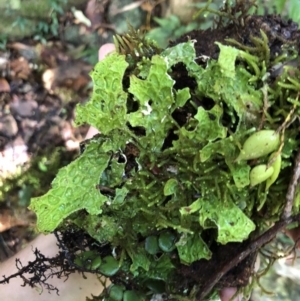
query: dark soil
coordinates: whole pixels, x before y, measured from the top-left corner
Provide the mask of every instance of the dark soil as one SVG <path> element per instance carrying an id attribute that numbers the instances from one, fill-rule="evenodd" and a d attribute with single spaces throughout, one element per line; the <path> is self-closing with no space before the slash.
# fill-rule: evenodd
<path id="1" fill-rule="evenodd" d="M 244 26 L 237 24 L 230 24 L 229 26 L 203 31 L 194 31 L 176 41 L 176 43 L 182 42 L 191 39 L 198 41 L 195 46 L 197 56 L 205 55 L 215 59 L 218 59 L 219 48 L 214 42 L 219 42 L 225 45 L 233 45 L 225 40 L 229 39 L 233 39 L 246 46 L 255 46 L 252 41 L 251 37 L 257 37 L 261 38 L 260 30 L 263 30 L 267 36 L 269 41 L 270 55 L 271 59 L 282 53 L 282 45 L 289 44 L 295 45 L 296 49 L 298 50 L 300 46 L 300 32 L 298 29 L 298 24 L 290 20 L 287 21 L 282 19 L 279 15 L 268 15 L 264 16 L 248 16 L 244 21 Z"/>

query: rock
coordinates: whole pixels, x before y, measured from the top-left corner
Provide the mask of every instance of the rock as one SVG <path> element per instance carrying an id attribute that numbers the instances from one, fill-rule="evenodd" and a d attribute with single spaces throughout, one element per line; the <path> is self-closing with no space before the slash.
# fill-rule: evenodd
<path id="1" fill-rule="evenodd" d="M 16 118 L 16 119 L 23 118 L 30 118 L 35 117 L 38 106 L 37 102 L 34 100 L 27 100 L 23 99 L 15 98 L 13 102 L 10 104 L 10 108 L 11 112 Z"/>
<path id="2" fill-rule="evenodd" d="M 18 132 L 18 128 L 17 123 L 13 116 L 10 114 L 4 114 L 4 115 L 0 117 L 0 135 L 1 135 L 8 138 L 13 138 Z"/>

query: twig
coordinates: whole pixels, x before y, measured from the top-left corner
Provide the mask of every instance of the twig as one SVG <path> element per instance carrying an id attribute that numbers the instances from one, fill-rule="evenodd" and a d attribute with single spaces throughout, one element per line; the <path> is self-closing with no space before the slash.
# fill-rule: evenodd
<path id="1" fill-rule="evenodd" d="M 296 188 L 299 182 L 300 176 L 300 150 L 299 150 L 296 157 L 295 164 L 293 171 L 293 174 L 289 184 L 287 193 L 286 198 L 286 202 L 285 207 L 282 214 L 281 219 L 284 220 L 288 219 L 291 215 L 293 205 L 295 197 Z"/>

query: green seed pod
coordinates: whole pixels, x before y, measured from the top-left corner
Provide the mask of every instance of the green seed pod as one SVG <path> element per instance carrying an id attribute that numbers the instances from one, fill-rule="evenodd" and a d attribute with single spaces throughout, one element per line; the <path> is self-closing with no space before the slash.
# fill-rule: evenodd
<path id="1" fill-rule="evenodd" d="M 119 268 L 119 264 L 117 260 L 115 260 L 115 258 L 111 256 L 108 256 L 104 257 L 101 264 L 99 268 L 100 273 L 101 273 L 104 275 L 109 277 L 112 276 L 118 272 Z"/>
<path id="2" fill-rule="evenodd" d="M 145 243 L 145 249 L 149 254 L 153 255 L 157 254 L 160 250 L 159 249 L 158 242 L 158 238 L 155 236 L 150 236 L 146 238 Z"/>
<path id="3" fill-rule="evenodd" d="M 254 167 L 250 172 L 250 184 L 252 187 L 260 183 L 265 181 L 270 177 L 271 177 L 274 171 L 274 169 L 272 166 L 267 169 L 267 165 L 266 164 L 262 164 Z"/>
<path id="4" fill-rule="evenodd" d="M 123 301 L 143 301 L 145 300 L 140 293 L 137 292 L 132 290 L 129 290 L 124 293 Z"/>
<path id="5" fill-rule="evenodd" d="M 280 135 L 273 130 L 262 130 L 257 132 L 256 132 L 249 137 L 244 143 L 243 147 L 239 155 L 235 161 L 245 160 L 249 160 L 259 158 L 269 154 L 278 148 L 280 144 Z"/>
<path id="6" fill-rule="evenodd" d="M 125 287 L 120 285 L 114 285 L 114 284 L 110 286 L 108 290 L 109 290 L 109 298 L 113 301 L 122 301 L 123 297 L 123 292 L 124 294 Z"/>
<path id="7" fill-rule="evenodd" d="M 281 168 L 281 154 L 278 154 L 274 162 L 274 163 L 270 166 L 274 168 L 274 171 L 272 175 L 267 179 L 266 184 L 266 190 L 268 190 L 272 184 L 276 181 L 279 175 Z M 276 154 L 277 153 L 273 153 L 270 157 L 270 160 L 272 160 Z"/>
<path id="8" fill-rule="evenodd" d="M 159 237 L 158 242 L 160 249 L 165 252 L 171 252 L 175 247 L 175 242 L 176 236 L 172 233 L 168 231 L 164 232 L 162 232 Z"/>

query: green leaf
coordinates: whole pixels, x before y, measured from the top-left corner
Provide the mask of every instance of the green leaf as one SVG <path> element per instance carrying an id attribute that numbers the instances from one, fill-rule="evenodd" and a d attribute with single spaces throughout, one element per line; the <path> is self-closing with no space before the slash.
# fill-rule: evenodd
<path id="1" fill-rule="evenodd" d="M 98 183 L 101 174 L 107 166 L 111 155 L 101 152 L 99 142 L 95 141 L 90 144 L 81 156 L 66 167 L 62 168 L 55 179 L 52 183 L 52 188 L 46 195 L 32 199 L 29 208 L 37 214 L 37 226 L 39 231 L 46 233 L 55 230 L 63 220 L 73 213 L 84 208 L 90 214 L 100 214 L 102 205 L 108 198 L 100 193 L 96 186 Z"/>
<path id="2" fill-rule="evenodd" d="M 195 132 L 196 138 L 199 141 L 212 141 L 218 138 L 225 138 L 226 136 L 227 131 L 225 127 L 224 127 L 220 124 L 220 120 L 223 113 L 223 109 L 220 106 L 216 105 L 210 110 L 206 110 L 201 107 L 198 108 L 198 111 L 194 118 L 198 120 L 198 124 L 197 129 Z"/>
<path id="3" fill-rule="evenodd" d="M 124 186 L 125 187 L 120 188 L 116 188 L 116 193 L 114 198 L 112 202 L 112 205 L 115 207 L 119 206 L 117 205 L 122 205 L 126 197 L 128 192 L 130 191 Z"/>
<path id="4" fill-rule="evenodd" d="M 119 220 L 114 217 L 109 216 L 105 215 L 97 216 L 99 215 L 88 215 L 84 216 L 80 215 L 72 220 L 72 222 L 80 228 L 85 230 L 89 235 L 95 239 L 100 243 L 105 243 L 113 241 L 113 239 L 118 232 L 119 226 Z"/>
<path id="5" fill-rule="evenodd" d="M 288 1 L 286 0 L 276 0 L 274 3 L 274 4 L 276 8 L 276 13 L 278 14 L 282 14 L 283 11 L 286 3 Z"/>
<path id="6" fill-rule="evenodd" d="M 209 260 L 210 259 L 212 254 L 205 242 L 203 241 L 201 237 L 198 233 L 196 235 L 196 233 L 192 235 L 191 234 L 183 233 L 180 238 L 180 239 L 176 244 L 181 263 L 188 265 L 196 261 L 201 259 L 205 259 Z"/>
<path id="7" fill-rule="evenodd" d="M 166 196 L 171 195 L 175 193 L 178 185 L 178 181 L 176 179 L 172 178 L 170 179 L 165 183 L 164 190 L 164 195 Z"/>
<path id="8" fill-rule="evenodd" d="M 222 244 L 226 244 L 229 242 L 241 242 L 249 237 L 249 234 L 255 229 L 255 225 L 231 200 L 219 200 L 215 198 L 211 198 L 207 200 L 202 199 L 202 206 L 199 211 L 199 221 L 201 226 L 205 229 L 214 228 L 218 228 L 218 234 L 217 241 Z"/>
<path id="9" fill-rule="evenodd" d="M 167 28 L 171 28 L 173 31 L 176 27 L 180 26 L 180 20 L 177 16 L 173 15 L 170 15 L 169 18 L 162 18 L 154 17 L 155 22 L 156 22 L 162 27 Z"/>
<path id="10" fill-rule="evenodd" d="M 127 290 L 126 292 L 125 290 L 123 297 L 123 301 L 143 301 L 145 300 L 145 296 L 141 293 L 133 290 Z"/>
<path id="11" fill-rule="evenodd" d="M 158 240 L 157 236 L 150 235 L 152 236 L 148 236 L 145 241 L 145 248 L 146 252 L 152 255 L 153 255 L 157 254 L 160 250 L 158 244 Z"/>
<path id="12" fill-rule="evenodd" d="M 139 246 L 136 250 L 128 250 L 127 248 L 127 252 L 130 257 L 132 261 L 132 263 L 130 267 L 130 271 L 134 274 L 137 275 L 138 273 L 138 271 L 137 271 L 139 267 L 143 268 L 146 271 L 148 271 L 151 263 L 149 256 L 144 248 L 144 247 Z"/>
<path id="13" fill-rule="evenodd" d="M 127 110 L 126 106 L 127 100 L 127 93 L 123 91 L 122 79 L 128 64 L 125 60 L 125 56 L 114 53 L 115 54 L 108 55 L 105 60 L 103 60 L 96 65 L 94 70 L 91 75 L 94 85 L 93 94 L 91 99 L 86 105 L 77 105 L 76 116 L 77 114 L 76 123 L 78 125 L 87 123 L 95 127 L 103 134 L 107 134 L 112 130 L 118 128 L 122 129 L 126 123 L 126 114 Z"/>
<path id="14" fill-rule="evenodd" d="M 133 75 L 131 76 L 129 92 L 133 94 L 135 99 L 139 104 L 139 109 L 135 112 L 128 114 L 128 120 L 133 127 L 139 126 L 146 129 L 146 136 L 139 139 L 144 148 L 146 148 L 150 142 L 156 148 L 151 151 L 156 151 L 160 150 L 165 138 L 168 129 L 172 127 L 171 118 L 171 113 L 170 109 L 174 102 L 173 86 L 174 82 L 167 73 L 167 65 L 165 61 L 162 57 L 156 55 L 152 57 L 152 66 L 146 79 L 142 80 Z"/>
<path id="15" fill-rule="evenodd" d="M 289 6 L 289 17 L 294 21 L 298 23 L 300 22 L 300 11 L 299 2 L 296 0 L 291 0 Z"/>
<path id="16" fill-rule="evenodd" d="M 161 280 L 167 281 L 169 276 L 173 272 L 175 267 L 171 261 L 170 257 L 168 255 L 164 254 L 163 255 L 159 257 L 160 258 L 156 260 L 152 260 L 150 266 L 149 270 L 147 273 L 147 278 Z"/>
<path id="17" fill-rule="evenodd" d="M 215 156 L 216 154 L 220 154 L 221 156 L 226 158 L 226 160 L 233 162 L 237 156 L 239 152 L 239 150 L 235 144 L 234 141 L 235 138 L 232 136 L 230 136 L 223 139 L 214 142 L 210 142 L 206 145 L 200 150 L 200 158 L 201 162 L 205 162 L 211 158 L 211 156 Z"/>
<path id="18" fill-rule="evenodd" d="M 180 62 L 181 62 L 188 66 L 192 63 L 194 63 L 194 60 L 196 56 L 194 45 L 194 41 L 187 41 L 189 42 L 177 44 L 176 46 L 168 48 L 161 53 L 161 56 L 165 57 L 165 59 L 168 63 L 169 68 L 174 65 Z"/>
<path id="19" fill-rule="evenodd" d="M 188 206 L 187 206 L 180 208 L 180 214 L 183 216 L 191 214 L 195 212 L 198 212 L 202 205 L 202 199 L 197 199 L 197 200 L 193 202 L 193 203 Z"/>
<path id="20" fill-rule="evenodd" d="M 236 70 L 235 66 L 235 62 L 237 57 L 240 51 L 236 48 L 229 46 L 222 45 L 221 43 L 216 42 L 220 49 L 220 52 L 218 60 L 218 64 L 219 64 L 221 68 L 221 72 L 223 72 L 227 76 L 233 78 L 235 78 L 235 70 Z"/>
<path id="21" fill-rule="evenodd" d="M 103 258 L 101 264 L 99 268 L 99 272 L 108 277 L 115 275 L 118 271 L 120 267 L 118 261 L 112 256 L 107 256 Z"/>
<path id="22" fill-rule="evenodd" d="M 176 99 L 176 105 L 180 107 L 182 107 L 186 104 L 187 100 L 191 97 L 190 96 L 189 88 L 185 88 L 181 90 L 178 90 L 175 97 Z"/>
<path id="23" fill-rule="evenodd" d="M 207 65 L 206 69 L 203 70 L 200 66 L 196 66 L 193 64 L 188 65 L 189 74 L 195 78 L 197 82 L 199 95 L 205 95 L 206 98 L 210 98 L 215 102 L 221 106 L 224 101 L 228 107 L 228 108 L 232 123 L 236 123 L 235 114 L 240 118 L 240 122 L 246 120 L 249 114 L 249 110 L 249 105 L 255 113 L 262 107 L 262 91 L 257 90 L 255 86 L 248 83 L 252 75 L 240 66 L 236 68 L 233 74 L 230 66 L 228 71 L 223 61 L 221 66 L 218 61 L 210 60 Z"/>
<path id="24" fill-rule="evenodd" d="M 237 188 L 243 188 L 250 185 L 250 180 L 249 176 L 251 168 L 247 163 L 246 161 L 233 164 L 231 160 L 226 160 L 226 162 L 229 167 L 234 181 Z"/>
<path id="25" fill-rule="evenodd" d="M 167 18 L 160 18 L 154 17 L 154 20 L 158 23 L 159 27 L 157 27 L 149 31 L 146 36 L 150 39 L 156 41 L 160 47 L 164 48 L 168 46 L 168 43 L 170 39 L 174 39 L 178 38 L 183 35 L 183 34 L 191 31 L 197 27 L 199 26 L 195 21 L 191 24 L 181 24 L 180 20 L 177 16 L 173 15 L 171 15 Z"/>

